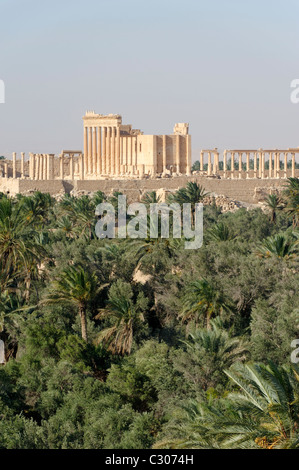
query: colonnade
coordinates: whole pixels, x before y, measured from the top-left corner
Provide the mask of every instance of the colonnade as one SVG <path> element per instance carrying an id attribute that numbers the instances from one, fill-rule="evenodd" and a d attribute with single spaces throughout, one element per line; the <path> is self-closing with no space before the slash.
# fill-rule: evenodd
<path id="1" fill-rule="evenodd" d="M 29 154 L 29 172 L 25 174 L 25 153 L 21 153 L 20 164 L 17 160 L 17 154 L 13 152 L 11 170 L 7 161 L 0 163 L 0 176 L 7 178 L 28 178 L 32 180 L 75 179 L 83 180 L 95 178 L 99 175 L 118 176 L 133 175 L 144 176 L 144 165 L 138 163 L 137 152 L 137 135 L 120 136 L 120 129 L 116 127 L 101 127 L 96 129 L 85 127 L 84 154 L 80 151 L 63 151 L 58 158 L 53 154 Z M 297 173 L 296 168 L 296 157 L 298 162 L 299 148 L 280 150 L 276 149 L 240 150 L 224 150 L 222 157 L 217 148 L 200 151 L 200 168 L 199 173 L 205 176 L 218 176 L 229 179 L 240 178 L 282 178 L 295 177 Z M 180 151 L 180 136 L 177 134 L 174 166 L 177 173 L 180 173 L 181 156 Z M 166 169 L 166 137 L 165 134 L 162 138 L 162 165 L 163 173 Z M 187 138 L 187 155 L 189 151 Z M 189 164 L 186 172 L 189 174 Z"/>
<path id="2" fill-rule="evenodd" d="M 121 169 L 121 161 L 120 157 L 121 153 L 121 140 L 123 144 L 123 139 L 120 138 L 120 126 L 84 126 L 84 172 L 86 176 L 107 175 L 120 175 Z"/>
<path id="3" fill-rule="evenodd" d="M 12 178 L 17 178 L 17 155 L 15 151 L 12 156 Z M 21 179 L 25 178 L 25 154 L 23 151 L 21 154 L 20 176 Z M 0 164 L 0 168 L 2 176 L 8 178 L 9 176 L 8 162 L 6 161 L 1 164 L 1 161 Z"/>
<path id="4" fill-rule="evenodd" d="M 50 180 L 54 179 L 54 162 L 55 154 L 37 154 L 29 153 L 29 178 L 33 180 Z"/>
<path id="5" fill-rule="evenodd" d="M 206 176 L 220 175 L 224 178 L 243 178 L 244 174 L 246 178 L 287 178 L 288 176 L 295 177 L 296 169 L 296 155 L 299 155 L 299 148 L 282 150 L 275 149 L 269 150 L 260 149 L 256 150 L 224 150 L 222 160 L 223 164 L 220 171 L 220 155 L 217 148 L 210 150 L 202 150 L 200 156 L 200 172 L 208 174 Z M 204 163 L 207 158 L 207 171 L 204 172 Z M 250 163 L 253 159 L 253 169 L 250 168 Z M 289 171 L 288 164 L 291 160 L 291 168 Z M 245 165 L 245 171 L 242 169 Z M 265 164 L 268 160 L 268 165 Z"/>
<path id="6" fill-rule="evenodd" d="M 142 165 L 138 165 L 137 156 L 137 136 L 130 135 L 128 136 L 121 136 L 120 141 L 120 165 L 119 172 L 113 174 L 118 175 L 123 175 L 130 174 L 134 175 L 137 174 L 138 168 L 139 166 L 141 171 L 141 177 L 144 171 Z"/>

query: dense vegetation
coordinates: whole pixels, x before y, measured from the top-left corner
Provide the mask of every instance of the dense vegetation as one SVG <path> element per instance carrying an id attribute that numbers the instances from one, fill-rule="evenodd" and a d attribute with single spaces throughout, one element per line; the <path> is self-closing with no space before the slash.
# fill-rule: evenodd
<path id="1" fill-rule="evenodd" d="M 67 195 L 59 201 L 38 192 L 31 196 L 11 198 L 0 196 L 0 337 L 5 343 L 6 364 L 0 367 L 0 448 L 94 448 L 98 449 L 187 448 L 299 448 L 298 366 L 291 362 L 291 342 L 299 337 L 298 264 L 299 179 L 289 179 L 283 198 L 272 196 L 267 199 L 268 211 L 241 209 L 234 213 L 222 213 L 214 206 L 204 207 L 204 246 L 197 251 L 184 250 L 184 240 L 170 239 L 122 240 L 98 240 L 94 234 L 96 205 L 106 198 L 117 207 L 117 193 L 108 198 L 102 193 L 74 198 Z M 205 191 L 192 182 L 172 197 L 178 202 L 199 202 Z M 157 194 L 151 193 L 143 197 L 146 204 L 158 201 Z"/>

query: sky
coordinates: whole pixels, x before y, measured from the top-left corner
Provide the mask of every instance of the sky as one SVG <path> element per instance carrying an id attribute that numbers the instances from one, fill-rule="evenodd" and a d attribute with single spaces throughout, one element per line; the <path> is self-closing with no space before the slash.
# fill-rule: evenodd
<path id="1" fill-rule="evenodd" d="M 286 148 L 299 146 L 299 106 L 290 102 L 291 82 L 299 76 L 299 4 L 298 0 L 100 0 L 0 0 L 0 78 L 5 84 L 5 103 L 0 105 L 0 155 L 10 156 L 12 152 L 60 153 L 62 149 L 83 149 L 83 116 L 88 109 L 100 114 L 118 113 L 122 115 L 124 124 L 130 124 L 148 134 L 172 134 L 175 122 L 190 122 L 193 160 L 198 160 L 200 149 L 212 148 L 227 149 Z"/>

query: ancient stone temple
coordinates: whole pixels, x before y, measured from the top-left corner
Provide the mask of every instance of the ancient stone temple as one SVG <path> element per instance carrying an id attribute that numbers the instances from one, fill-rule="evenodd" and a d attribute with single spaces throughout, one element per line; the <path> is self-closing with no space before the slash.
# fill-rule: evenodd
<path id="1" fill-rule="evenodd" d="M 185 175 L 191 175 L 191 137 L 188 132 L 190 126 L 185 123 L 175 124 L 173 135 L 145 135 L 140 130 L 132 129 L 132 125 L 123 125 L 121 116 L 112 114 L 106 115 L 96 114 L 92 111 L 87 113 L 83 118 L 84 124 L 84 179 L 96 179 L 103 176 L 114 177 L 120 176 L 143 177 L 147 175 L 153 177 L 159 174 L 164 175 L 168 174 Z"/>

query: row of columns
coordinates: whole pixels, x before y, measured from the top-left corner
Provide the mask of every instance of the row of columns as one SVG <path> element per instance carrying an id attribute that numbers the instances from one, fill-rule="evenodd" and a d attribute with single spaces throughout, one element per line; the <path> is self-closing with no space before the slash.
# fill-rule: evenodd
<path id="1" fill-rule="evenodd" d="M 246 154 L 246 178 L 250 178 L 250 159 L 253 154 L 254 167 L 253 171 L 254 177 L 264 179 L 266 175 L 265 163 L 266 159 L 266 155 L 268 155 L 269 161 L 268 178 L 281 178 L 281 172 L 280 166 L 281 160 L 281 156 L 283 153 L 284 170 L 283 168 L 284 173 L 283 177 L 287 179 L 289 154 L 291 155 L 292 163 L 291 172 L 291 176 L 295 178 L 296 160 L 296 153 L 299 153 L 299 149 L 278 151 L 279 150 L 246 150 L 242 151 L 236 150 L 225 150 L 223 154 L 223 178 L 235 178 L 236 173 L 235 164 L 237 158 L 238 174 L 239 178 L 242 178 L 243 172 L 243 155 Z M 217 175 L 219 172 L 219 153 L 217 149 L 212 150 L 202 150 L 200 156 L 200 171 L 204 172 L 204 163 L 205 153 L 208 157 L 208 165 L 207 174 L 208 176 Z M 229 160 L 231 163 L 231 168 L 228 172 L 227 165 Z"/>
<path id="2" fill-rule="evenodd" d="M 65 152 L 59 155 L 59 179 L 65 179 L 66 176 L 68 179 L 73 180 L 75 179 L 75 175 L 79 177 L 79 179 L 84 180 L 84 157 L 81 152 Z M 69 173 L 68 176 L 65 172 L 64 164 L 66 159 L 69 161 Z M 75 155 L 77 155 L 77 160 L 75 163 Z"/>
<path id="3" fill-rule="evenodd" d="M 12 176 L 13 178 L 17 178 L 17 155 L 14 151 L 13 155 L 12 164 L 13 162 Z M 21 161 L 20 176 L 22 179 L 25 178 L 25 169 L 24 171 L 25 165 L 25 154 L 23 151 L 21 154 Z M 2 168 L 2 176 L 7 178 L 8 176 L 8 163 L 6 162 L 4 162 Z"/>
<path id="4" fill-rule="evenodd" d="M 86 126 L 86 135 L 89 141 L 85 147 L 84 156 L 79 153 L 75 169 L 74 154 L 69 152 L 69 176 L 65 174 L 64 166 L 65 154 L 60 154 L 59 159 L 59 179 L 63 179 L 67 176 L 73 180 L 76 173 L 82 181 L 85 175 L 114 175 L 137 174 L 137 169 L 140 177 L 144 174 L 144 165 L 138 165 L 137 156 L 137 136 L 120 136 L 119 128 L 101 127 L 99 133 L 90 134 Z M 264 179 L 267 173 L 267 178 L 282 178 L 281 171 L 283 172 L 283 177 L 287 179 L 289 155 L 291 155 L 291 176 L 295 178 L 296 160 L 296 154 L 299 154 L 299 149 L 277 150 L 260 150 L 225 150 L 223 156 L 223 168 L 222 173 L 224 178 L 235 178 L 237 171 L 240 179 L 243 175 L 243 155 L 246 154 L 246 177 L 250 178 L 250 160 L 252 156 L 254 161 L 253 176 Z M 50 180 L 55 179 L 54 170 L 54 154 L 31 154 L 29 158 L 29 177 L 33 180 Z M 211 150 L 202 150 L 200 156 L 200 171 L 204 172 L 204 165 L 205 153 L 208 157 L 207 175 L 210 176 L 219 174 L 219 165 L 220 155 L 217 149 Z M 180 173 L 181 156 L 180 151 L 180 136 L 176 135 L 175 170 Z M 187 160 L 186 174 L 190 174 L 191 156 L 191 147 L 187 136 L 186 146 Z M 163 173 L 166 169 L 166 138 L 164 134 L 163 141 L 162 163 Z M 13 152 L 12 167 L 12 177 L 17 178 L 17 154 Z M 25 153 L 21 153 L 20 177 L 25 179 Z M 2 167 L 2 176 L 8 177 L 8 162 L 3 162 Z M 266 156 L 268 156 L 269 166 L 268 171 L 265 167 Z M 283 171 L 281 168 L 281 155 L 283 155 Z M 227 169 L 229 160 L 231 164 L 231 170 Z M 236 158 L 238 163 L 236 171 L 235 165 Z"/>
<path id="5" fill-rule="evenodd" d="M 88 175 L 119 175 L 120 173 L 120 128 L 115 126 L 109 126 L 87 127 L 84 127 L 84 152 L 85 174 Z"/>
<path id="6" fill-rule="evenodd" d="M 137 136 L 121 136 L 120 141 L 120 173 L 117 173 L 122 175 L 129 174 L 133 174 L 131 175 L 137 174 L 138 161 L 137 160 Z M 142 173 L 145 170 L 141 169 Z"/>
<path id="7" fill-rule="evenodd" d="M 138 161 L 137 135 L 120 136 L 120 127 L 114 126 L 84 126 L 84 156 L 85 174 L 87 177 L 106 176 L 135 175 L 144 176 L 144 164 Z M 175 160 L 173 163 L 177 173 L 181 173 L 181 157 L 181 135 L 175 135 Z M 186 173 L 191 175 L 191 136 L 186 135 Z M 167 168 L 167 151 L 166 134 L 163 138 L 162 173 L 166 172 Z M 154 168 L 150 171 L 154 174 L 158 168 Z M 153 162 L 155 167 L 157 167 L 157 162 Z"/>
<path id="8" fill-rule="evenodd" d="M 30 179 L 35 180 L 54 180 L 54 162 L 55 154 L 36 154 L 30 153 L 29 158 L 29 175 Z"/>

